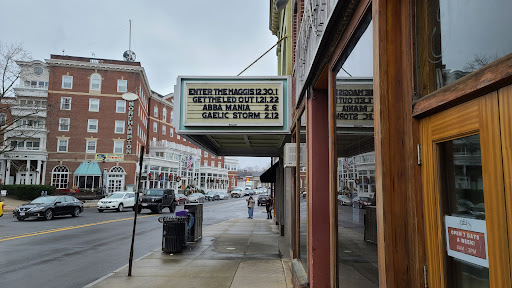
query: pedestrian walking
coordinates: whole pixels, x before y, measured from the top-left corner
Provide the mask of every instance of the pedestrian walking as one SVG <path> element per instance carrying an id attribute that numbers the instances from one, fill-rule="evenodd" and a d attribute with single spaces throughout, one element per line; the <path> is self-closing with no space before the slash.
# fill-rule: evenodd
<path id="1" fill-rule="evenodd" d="M 273 199 L 269 196 L 266 196 L 265 204 L 266 208 L 267 215 L 267 219 L 272 219 Z"/>
<path id="2" fill-rule="evenodd" d="M 246 198 L 248 210 L 248 213 L 249 219 L 253 219 L 253 215 L 255 202 L 252 196 L 252 192 L 247 200 Z"/>

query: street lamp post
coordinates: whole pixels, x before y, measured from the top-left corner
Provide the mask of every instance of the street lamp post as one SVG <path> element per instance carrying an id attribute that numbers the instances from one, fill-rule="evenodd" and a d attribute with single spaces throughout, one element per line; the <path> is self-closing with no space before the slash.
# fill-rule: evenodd
<path id="1" fill-rule="evenodd" d="M 143 161 L 144 151 L 144 146 L 140 146 L 139 171 L 139 175 L 138 179 L 137 190 L 135 200 L 134 218 L 132 235 L 129 262 L 128 276 L 132 275 L 133 254 L 134 246 L 134 242 L 136 227 L 136 223 L 138 211 L 139 198 L 139 194 L 141 190 L 140 183 L 141 185 L 141 177 Z M 134 101 L 139 98 L 137 94 L 131 93 L 124 93 L 122 96 L 123 99 L 127 101 Z"/>

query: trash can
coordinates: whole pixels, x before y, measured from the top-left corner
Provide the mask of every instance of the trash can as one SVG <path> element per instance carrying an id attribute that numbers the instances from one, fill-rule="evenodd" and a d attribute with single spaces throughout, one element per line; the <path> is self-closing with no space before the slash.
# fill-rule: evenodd
<path id="1" fill-rule="evenodd" d="M 162 250 L 165 253 L 181 253 L 186 245 L 187 233 L 187 217 L 161 217 L 157 220 L 163 224 Z"/>
<path id="2" fill-rule="evenodd" d="M 190 220 L 189 220 L 192 225 L 189 230 L 187 242 L 194 242 L 202 238 L 202 234 L 203 212 L 203 204 L 201 203 L 195 203 L 193 204 L 188 204 L 184 205 L 184 209 L 188 210 L 188 212 Z"/>

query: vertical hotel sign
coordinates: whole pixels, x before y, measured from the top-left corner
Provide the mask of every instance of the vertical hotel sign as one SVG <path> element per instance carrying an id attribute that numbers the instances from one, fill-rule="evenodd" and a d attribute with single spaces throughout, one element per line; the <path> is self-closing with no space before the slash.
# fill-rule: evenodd
<path id="1" fill-rule="evenodd" d="M 336 111 L 337 127 L 374 127 L 373 93 L 373 82 L 372 78 L 338 78 L 336 82 Z"/>
<path id="2" fill-rule="evenodd" d="M 133 131 L 133 127 L 134 105 L 135 101 L 127 101 L 128 103 L 128 119 L 127 124 L 126 137 L 125 154 L 132 154 L 132 149 Z"/>

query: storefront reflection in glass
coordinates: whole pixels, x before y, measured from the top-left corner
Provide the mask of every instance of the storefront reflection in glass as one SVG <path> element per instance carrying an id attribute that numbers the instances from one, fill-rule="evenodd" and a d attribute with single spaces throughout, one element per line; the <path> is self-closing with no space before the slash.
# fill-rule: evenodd
<path id="1" fill-rule="evenodd" d="M 512 23 L 512 19 L 509 14 L 512 9 L 512 1 L 506 0 L 483 1 L 477 0 L 420 0 L 416 2 L 417 59 L 418 85 L 420 95 L 424 96 L 453 82 L 483 67 L 512 52 L 512 38 L 508 30 Z"/>
<path id="2" fill-rule="evenodd" d="M 344 63 L 337 76 L 336 83 L 337 152 L 338 162 L 337 188 L 338 210 L 338 251 L 339 283 L 340 287 L 353 287 L 357 288 L 378 287 L 377 221 L 376 214 L 375 160 L 374 139 L 373 82 L 372 55 L 373 51 L 371 21 L 365 31 Z"/>
<path id="3" fill-rule="evenodd" d="M 304 112 L 301 117 L 300 138 L 300 142 L 302 147 L 299 152 L 300 154 L 300 162 L 297 166 L 296 172 L 299 179 L 297 187 L 299 194 L 299 200 L 297 201 L 299 204 L 299 231 L 300 235 L 299 240 L 299 257 L 305 270 L 308 271 L 308 265 L 307 234 L 308 213 L 308 208 L 307 169 L 307 150 L 305 149 L 307 141 L 306 132 L 306 112 Z"/>

